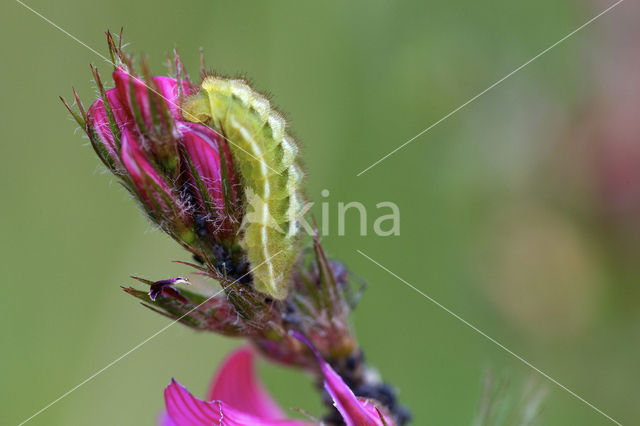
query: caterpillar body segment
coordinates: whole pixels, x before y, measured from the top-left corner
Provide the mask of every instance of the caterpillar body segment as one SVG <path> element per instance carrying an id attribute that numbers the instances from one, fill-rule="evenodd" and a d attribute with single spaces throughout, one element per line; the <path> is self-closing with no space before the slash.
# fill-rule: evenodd
<path id="1" fill-rule="evenodd" d="M 303 174 L 296 162 L 298 150 L 296 142 L 287 132 L 286 121 L 271 105 L 268 99 L 255 91 L 243 81 L 210 76 L 203 79 L 200 92 L 186 99 L 183 108 L 183 115 L 186 120 L 206 123 L 223 134 L 227 141 L 240 176 L 245 195 L 246 207 L 242 228 L 243 234 L 240 243 L 246 252 L 251 266 L 255 289 L 282 300 L 287 295 L 292 267 L 296 260 L 299 227 L 297 219 L 302 207 L 300 185 Z"/>

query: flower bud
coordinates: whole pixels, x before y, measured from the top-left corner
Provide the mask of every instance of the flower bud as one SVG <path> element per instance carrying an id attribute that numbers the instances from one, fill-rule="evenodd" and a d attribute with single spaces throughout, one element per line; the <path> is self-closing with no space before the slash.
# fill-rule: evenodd
<path id="1" fill-rule="evenodd" d="M 93 103 L 90 107 L 87 114 L 84 114 L 78 97 L 74 90 L 76 100 L 80 106 L 80 111 L 83 117 L 83 121 L 78 123 L 83 127 L 89 138 L 94 149 L 104 163 L 110 170 L 116 174 L 122 174 L 124 171 L 121 162 L 119 151 L 120 145 L 121 129 L 124 128 L 129 120 L 125 109 L 121 103 L 119 97 L 114 89 L 106 91 L 102 83 L 99 73 L 95 68 L 91 67 L 94 76 L 94 80 L 99 90 L 100 98 Z M 77 117 L 72 110 L 68 107 L 72 114 Z"/>
<path id="2" fill-rule="evenodd" d="M 182 202 L 173 192 L 167 183 L 159 173 L 152 165 L 136 137 L 129 129 L 124 128 L 122 134 L 121 154 L 123 163 L 136 189 L 142 200 L 155 215 L 161 216 L 166 213 L 168 213 L 172 206 L 179 206 Z"/>
<path id="3" fill-rule="evenodd" d="M 232 216 L 237 202 L 237 191 L 235 179 L 231 165 L 231 154 L 227 146 L 219 135 L 207 126 L 194 123 L 180 123 L 178 129 L 181 134 L 181 140 L 185 153 L 185 161 L 189 167 L 189 177 L 191 185 L 194 189 L 200 212 L 206 217 L 219 218 L 215 220 L 209 220 L 208 225 L 215 232 L 227 233 L 234 230 L 233 226 L 239 222 Z"/>
<path id="4" fill-rule="evenodd" d="M 195 254 L 214 259 L 213 248 L 220 240 L 234 240 L 242 209 L 237 204 L 238 197 L 231 155 L 224 139 L 209 127 L 183 120 L 180 105 L 182 98 L 193 93 L 194 89 L 189 80 L 159 76 L 152 77 L 144 60 L 142 64 L 143 77 L 133 71 L 131 61 L 108 35 L 111 52 L 116 64 L 113 74 L 114 88 L 106 90 L 97 70 L 93 69 L 94 78 L 100 95 L 86 113 L 76 95 L 80 114 L 70 111 L 88 135 L 96 152 L 105 165 L 122 180 L 125 186 L 138 199 L 151 219 Z M 176 58 L 179 70 L 179 77 L 183 74 L 181 62 Z"/>

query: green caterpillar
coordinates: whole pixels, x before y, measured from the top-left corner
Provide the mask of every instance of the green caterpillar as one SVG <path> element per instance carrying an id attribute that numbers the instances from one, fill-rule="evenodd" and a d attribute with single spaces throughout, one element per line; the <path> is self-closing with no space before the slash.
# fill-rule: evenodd
<path id="1" fill-rule="evenodd" d="M 278 299 L 283 299 L 287 295 L 292 267 L 296 260 L 299 226 L 297 218 L 302 206 L 302 198 L 300 194 L 300 183 L 303 175 L 296 161 L 298 149 L 294 140 L 287 132 L 287 124 L 283 117 L 273 109 L 268 99 L 255 91 L 242 80 L 208 76 L 203 81 L 199 92 L 186 99 L 183 108 L 183 115 L 187 120 L 209 124 L 228 140 L 234 163 L 241 174 L 240 179 L 245 195 L 246 209 L 242 227 L 243 233 L 240 243 L 247 254 L 252 270 L 255 289 Z"/>

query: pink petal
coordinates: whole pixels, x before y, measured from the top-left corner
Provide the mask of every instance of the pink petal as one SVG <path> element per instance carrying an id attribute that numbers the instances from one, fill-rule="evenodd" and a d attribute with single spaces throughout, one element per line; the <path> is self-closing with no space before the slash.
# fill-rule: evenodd
<path id="1" fill-rule="evenodd" d="M 385 424 L 381 420 L 373 401 L 368 400 L 356 397 L 353 392 L 344 381 L 333 369 L 329 364 L 325 362 L 317 351 L 307 338 L 297 332 L 292 332 L 293 336 L 307 345 L 315 355 L 320 365 L 324 378 L 324 386 L 326 390 L 333 399 L 334 404 L 342 416 L 347 426 L 382 426 Z M 388 426 L 393 426 L 394 422 L 386 415 L 381 407 L 378 407 L 384 417 L 385 421 Z"/>
<path id="2" fill-rule="evenodd" d="M 177 81 L 168 77 L 154 77 L 153 81 L 157 88 L 138 77 L 134 77 L 122 70 L 118 70 L 113 72 L 113 77 L 118 95 L 119 100 L 125 105 L 129 112 L 131 117 L 134 117 L 134 107 L 131 95 L 132 87 L 136 105 L 145 126 L 149 128 L 153 125 L 151 107 L 150 96 L 156 95 L 159 101 L 164 103 L 168 108 L 174 119 L 180 119 L 180 117 L 178 85 Z M 187 83 L 183 82 L 183 94 L 188 95 L 192 92 Z"/>
<path id="3" fill-rule="evenodd" d="M 117 125 L 120 130 L 126 127 L 134 129 L 136 124 L 133 116 L 133 112 L 128 109 L 125 102 L 121 99 L 120 94 L 116 88 L 107 90 L 105 94 Z"/>
<path id="4" fill-rule="evenodd" d="M 218 211 L 224 211 L 224 202 L 221 173 L 220 157 L 218 150 L 218 142 L 219 138 L 212 130 L 205 126 L 194 123 L 179 123 L 179 129 L 182 134 L 181 139 L 182 143 L 200 178 L 206 187 L 208 194 Z"/>
<path id="5" fill-rule="evenodd" d="M 173 421 L 165 409 L 158 417 L 158 421 L 157 422 L 158 426 L 177 426 L 175 422 Z"/>
<path id="6" fill-rule="evenodd" d="M 100 139 L 111 157 L 116 161 L 118 157 L 114 138 L 111 130 L 110 125 L 103 101 L 102 99 L 97 99 L 90 107 L 88 111 L 88 117 L 89 125 Z"/>
<path id="7" fill-rule="evenodd" d="M 90 123 L 95 129 L 100 137 L 112 145 L 114 144 L 109 121 L 104 105 L 103 99 L 100 98 L 91 105 L 88 112 Z M 121 130 L 126 127 L 134 128 L 135 123 L 132 114 L 124 105 L 120 98 L 120 95 L 116 89 L 110 89 L 105 92 L 106 97 L 110 108 L 113 114 L 117 127 Z"/>
<path id="8" fill-rule="evenodd" d="M 157 205 L 166 210 L 167 207 L 163 195 L 172 199 L 171 190 L 162 178 L 149 162 L 144 152 L 131 131 L 125 128 L 122 132 L 121 146 L 122 158 L 123 163 L 133 182 L 145 203 L 152 209 L 157 209 Z M 159 193 L 158 191 L 164 192 L 164 194 Z"/>
<path id="9" fill-rule="evenodd" d="M 113 72 L 113 78 L 118 95 L 119 100 L 126 106 L 132 117 L 135 117 L 134 112 L 136 108 L 139 111 L 142 121 L 147 128 L 151 128 L 153 125 L 150 108 L 149 91 L 143 80 L 138 77 L 133 77 L 124 71 L 118 70 Z M 132 98 L 132 88 L 134 97 Z"/>
<path id="10" fill-rule="evenodd" d="M 217 400 L 206 402 L 192 396 L 184 387 L 174 380 L 165 390 L 165 401 L 168 415 L 176 426 L 282 426 L 308 426 L 307 422 L 297 421 L 282 421 L 266 419 L 243 412 L 222 401 Z"/>
<path id="11" fill-rule="evenodd" d="M 387 410 L 381 407 L 377 407 L 375 402 L 367 399 L 358 397 L 358 399 L 362 407 L 368 412 L 371 417 L 375 418 L 377 422 L 376 425 L 385 425 L 380 420 L 380 415 L 382 415 L 385 420 L 387 426 L 393 426 L 396 424 L 391 420 L 391 416 L 388 414 Z"/>
<path id="12" fill-rule="evenodd" d="M 179 106 L 180 102 L 178 87 L 178 82 L 174 79 L 162 76 L 152 78 L 158 89 L 158 90 L 174 118 L 180 119 L 181 115 Z M 183 81 L 182 84 L 182 96 L 188 96 L 193 92 L 189 86 L 188 83 Z"/>
<path id="13" fill-rule="evenodd" d="M 342 379 L 326 362 L 322 361 L 321 366 L 324 377 L 324 387 L 332 398 L 336 407 L 342 416 L 347 426 L 382 426 L 383 424 L 374 406 L 368 402 L 358 399 L 355 395 Z M 385 418 L 387 425 L 392 425 L 393 423 Z"/>
<path id="14" fill-rule="evenodd" d="M 285 418 L 284 414 L 277 404 L 269 395 L 256 375 L 253 351 L 248 346 L 236 350 L 227 358 L 219 368 L 214 381 L 211 386 L 207 396 L 207 400 L 221 400 L 240 410 L 267 420 L 276 420 Z"/>

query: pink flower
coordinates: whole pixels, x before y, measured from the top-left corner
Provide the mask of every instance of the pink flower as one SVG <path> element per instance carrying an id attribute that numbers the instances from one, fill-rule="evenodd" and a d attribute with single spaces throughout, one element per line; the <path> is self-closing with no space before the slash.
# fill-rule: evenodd
<path id="1" fill-rule="evenodd" d="M 235 235 L 240 222 L 238 202 L 237 183 L 230 151 L 223 137 L 206 125 L 189 122 L 183 119 L 180 104 L 183 97 L 194 93 L 196 89 L 189 81 L 161 76 L 151 77 L 144 63 L 145 78 L 136 75 L 132 68 L 132 61 L 110 40 L 110 48 L 119 65 L 112 74 L 114 89 L 105 90 L 98 71 L 94 69 L 94 77 L 101 95 L 85 112 L 76 95 L 81 115 L 71 112 L 87 133 L 96 152 L 105 165 L 122 180 L 131 193 L 138 198 L 150 217 L 163 228 L 190 245 L 195 237 L 203 239 L 207 247 L 213 240 L 222 239 Z M 176 56 L 176 68 L 183 74 L 182 62 Z"/>
<path id="2" fill-rule="evenodd" d="M 287 420 L 283 412 L 265 390 L 255 375 L 253 350 L 246 347 L 234 351 L 221 365 L 205 400 L 197 399 L 184 387 L 173 379 L 165 391 L 166 413 L 161 417 L 160 426 L 218 426 L 222 425 L 233 426 L 309 426 L 309 422 L 298 420 Z M 334 403 L 348 426 L 394 426 L 391 418 L 376 407 L 373 401 L 357 398 L 336 372 L 326 363 L 320 359 L 325 388 L 333 399 Z M 384 422 L 380 419 L 384 414 Z"/>
<path id="3" fill-rule="evenodd" d="M 133 136 L 137 143 L 147 151 L 155 156 L 161 155 L 168 156 L 171 152 L 175 156 L 175 146 L 170 146 L 177 142 L 173 132 L 174 120 L 180 120 L 179 106 L 179 85 L 177 80 L 166 77 L 153 77 L 148 83 L 121 68 L 117 68 L 112 75 L 115 87 L 105 91 L 97 71 L 93 72 L 103 96 L 94 102 L 88 110 L 86 128 L 88 134 L 95 146 L 104 147 L 109 155 L 108 159 L 121 166 L 120 158 L 121 134 L 126 131 Z M 191 94 L 193 90 L 186 82 L 181 82 L 182 93 L 186 95 Z M 214 139 L 219 137 L 212 131 Z M 105 108 L 105 98 L 107 103 Z"/>
<path id="4" fill-rule="evenodd" d="M 223 363 L 219 369 L 205 401 L 195 398 L 184 387 L 174 380 L 165 390 L 166 413 L 163 425 L 180 426 L 243 425 L 305 426 L 309 424 L 303 421 L 287 420 L 285 415 L 269 395 L 256 377 L 255 373 L 253 352 L 250 348 L 246 347 L 234 351 Z"/>
<path id="5" fill-rule="evenodd" d="M 188 239 L 194 233 L 186 231 L 191 227 L 191 220 L 186 213 L 187 204 L 173 184 L 174 168 L 178 161 L 176 140 L 169 130 L 173 125 L 174 116 L 166 116 L 162 114 L 163 109 L 168 111 L 167 105 L 177 101 L 177 81 L 163 77 L 155 77 L 147 85 L 152 89 L 157 91 L 159 95 L 154 95 L 143 81 L 119 68 L 112 73 L 116 88 L 105 91 L 97 71 L 93 71 L 102 96 L 91 105 L 86 115 L 85 129 L 97 153 L 106 165 L 116 174 L 121 177 L 131 192 L 136 195 L 151 218 L 159 224 Z M 158 125 L 154 124 L 153 114 L 157 117 Z M 161 131 L 160 126 L 164 126 L 165 132 Z M 186 85 L 183 90 L 191 90 Z"/>
<path id="6" fill-rule="evenodd" d="M 89 107 L 87 125 L 90 135 L 94 136 L 95 142 L 104 147 L 112 162 L 118 166 L 124 166 L 139 192 L 145 193 L 150 190 L 144 179 L 150 178 L 163 197 L 170 193 L 167 182 L 162 183 L 162 163 L 167 161 L 172 164 L 176 159 L 162 158 L 172 153 L 176 156 L 175 150 L 179 147 L 183 148 L 207 191 L 206 198 L 210 198 L 217 209 L 223 210 L 224 206 L 219 148 L 224 149 L 228 175 L 232 175 L 230 152 L 221 137 L 205 125 L 182 121 L 179 106 L 179 86 L 176 80 L 166 77 L 153 77 L 149 83 L 131 75 L 120 68 L 112 73 L 116 88 L 105 91 L 108 107 L 106 109 L 103 99 L 99 99 Z M 181 90 L 184 95 L 192 94 L 192 88 L 184 81 Z M 114 123 L 119 135 L 114 135 L 113 128 Z M 109 116 L 114 117 L 111 123 Z M 169 116 L 165 116 L 164 112 L 168 112 Z"/>

